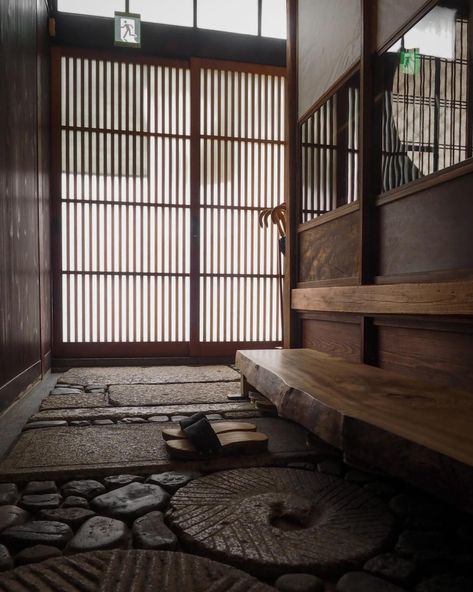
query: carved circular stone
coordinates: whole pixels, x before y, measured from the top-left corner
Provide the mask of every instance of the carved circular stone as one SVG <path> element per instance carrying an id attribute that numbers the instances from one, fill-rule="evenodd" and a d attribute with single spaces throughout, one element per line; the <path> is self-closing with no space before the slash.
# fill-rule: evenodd
<path id="1" fill-rule="evenodd" d="M 379 552 L 391 536 L 393 517 L 383 502 L 364 489 L 334 476 L 300 470 L 281 468 L 253 468 L 226 471 L 199 478 L 182 488 L 173 496 L 167 518 L 181 541 L 188 549 L 237 566 L 263 577 L 279 575 L 290 572 L 309 572 L 324 576 L 335 574 L 361 564 Z"/>
<path id="2" fill-rule="evenodd" d="M 69 592 L 93 592 L 97 591 L 124 592 L 143 592 L 151 590 L 162 590 L 168 592 L 205 592 L 209 590 L 237 590 L 241 592 L 270 592 L 275 590 L 237 569 L 206 559 L 181 553 L 153 551 L 98 551 L 43 561 L 39 564 L 20 567 L 0 575 L 0 592 L 31 592 L 32 588 L 46 592 L 63 592 L 65 583 Z"/>

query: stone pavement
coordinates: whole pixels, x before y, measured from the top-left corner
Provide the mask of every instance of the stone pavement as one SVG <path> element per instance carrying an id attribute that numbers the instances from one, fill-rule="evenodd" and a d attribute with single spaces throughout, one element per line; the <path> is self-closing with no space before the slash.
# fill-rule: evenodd
<path id="1" fill-rule="evenodd" d="M 0 465 L 0 573 L 0 590 L 77 590 L 144 591 L 153 577 L 162 590 L 270 590 L 266 584 L 287 592 L 470 592 L 473 588 L 473 519 L 387 476 L 344 465 L 336 450 L 309 436 L 302 427 L 274 416 L 265 406 L 226 398 L 239 392 L 238 374 L 230 366 L 214 367 L 112 368 L 74 369 L 64 374 Z M 256 456 L 233 456 L 204 461 L 173 461 L 167 457 L 160 430 L 199 409 L 214 420 L 240 419 L 253 422 L 270 437 L 269 452 Z M 232 568 L 189 555 L 158 556 L 161 550 L 196 552 L 239 567 L 261 579 L 264 584 Z M 152 550 L 148 555 L 130 549 Z M 187 573 L 184 585 L 177 575 Z M 123 580 L 118 583 L 113 573 L 119 573 Z M 146 570 L 155 565 L 152 577 Z"/>

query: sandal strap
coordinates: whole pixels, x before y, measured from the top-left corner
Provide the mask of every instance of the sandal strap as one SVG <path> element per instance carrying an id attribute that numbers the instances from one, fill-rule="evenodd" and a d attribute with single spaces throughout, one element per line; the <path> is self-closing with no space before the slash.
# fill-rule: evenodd
<path id="1" fill-rule="evenodd" d="M 221 443 L 206 416 L 194 422 L 184 429 L 187 438 L 197 451 L 203 454 L 216 454 L 222 447 Z"/>
<path id="2" fill-rule="evenodd" d="M 206 418 L 205 414 L 201 412 L 198 412 L 187 418 L 185 418 L 179 421 L 180 426 L 183 431 L 191 425 L 196 422 L 202 419 Z"/>

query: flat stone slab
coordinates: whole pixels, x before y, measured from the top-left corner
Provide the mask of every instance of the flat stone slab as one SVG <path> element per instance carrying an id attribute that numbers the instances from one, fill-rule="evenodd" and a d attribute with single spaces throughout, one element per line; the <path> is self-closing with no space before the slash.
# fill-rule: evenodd
<path id="1" fill-rule="evenodd" d="M 323 459 L 333 454 L 333 449 L 322 443 L 308 447 L 306 430 L 294 423 L 276 418 L 255 418 L 252 422 L 256 424 L 258 429 L 269 436 L 269 452 L 256 455 L 239 455 L 204 461 L 178 461 L 170 459 L 166 450 L 161 431 L 167 424 L 157 424 L 90 426 L 79 429 L 67 428 L 56 428 L 52 430 L 33 430 L 22 434 L 8 455 L 0 464 L 0 480 L 29 479 L 44 477 L 58 479 L 101 476 L 105 473 L 134 472 L 150 474 L 168 470 L 214 470 L 270 464 L 279 456 L 314 455 Z M 84 495 L 78 492 L 69 493 L 62 488 L 63 495 Z"/>
<path id="2" fill-rule="evenodd" d="M 2 539 L 8 543 L 24 547 L 36 544 L 41 544 L 50 545 L 62 548 L 73 535 L 72 530 L 65 524 L 53 521 L 38 521 L 27 522 L 26 524 L 12 527 L 2 532 Z"/>
<path id="3" fill-rule="evenodd" d="M 61 490 L 64 496 L 80 496 L 89 500 L 105 492 L 106 490 L 105 486 L 100 482 L 93 480 L 75 480 L 67 483 L 62 486 Z"/>
<path id="4" fill-rule="evenodd" d="M 125 520 L 134 520 L 139 517 L 154 510 L 160 510 L 168 505 L 170 498 L 169 494 L 158 485 L 138 483 L 132 483 L 128 485 L 99 496 L 93 499 L 91 503 L 91 507 L 101 514 Z"/>
<path id="5" fill-rule="evenodd" d="M 106 517 L 101 516 L 97 516 L 90 519 L 82 525 L 68 546 L 68 552 L 83 552 L 102 549 L 108 549 L 126 546 L 128 539 L 128 530 L 125 524 L 121 521 Z"/>
<path id="6" fill-rule="evenodd" d="M 14 504 L 17 500 L 19 495 L 18 491 L 18 487 L 13 483 L 0 483 L 0 505 L 9 505 Z"/>
<path id="7" fill-rule="evenodd" d="M 62 409 L 81 408 L 88 408 L 103 407 L 108 405 L 107 397 L 103 394 L 91 394 L 84 393 L 80 394 L 72 394 L 67 396 L 63 395 L 51 395 L 45 398 L 41 403 L 40 410 Z"/>
<path id="8" fill-rule="evenodd" d="M 13 505 L 4 505 L 0 507 L 0 533 L 7 528 L 25 523 L 29 517 L 29 513 L 23 509 L 17 506 Z"/>
<path id="9" fill-rule="evenodd" d="M 252 468 L 244 470 L 225 471 L 197 479 L 182 488 L 173 496 L 166 520 L 186 548 L 243 568 L 262 577 L 276 576 L 289 572 L 315 573 L 328 576 L 359 564 L 378 553 L 390 538 L 394 520 L 384 503 L 364 489 L 333 476 L 302 470 L 278 468 Z"/>
<path id="10" fill-rule="evenodd" d="M 109 400 L 112 405 L 125 406 L 201 404 L 207 403 L 228 402 L 227 395 L 239 394 L 240 387 L 238 382 L 215 382 L 203 383 L 198 383 L 159 385 L 112 385 L 109 390 Z"/>
<path id="11" fill-rule="evenodd" d="M 123 407 L 112 406 L 106 407 L 70 409 L 54 409 L 41 411 L 31 417 L 28 426 L 34 427 L 34 422 L 40 422 L 42 423 L 61 420 L 63 421 L 109 419 L 118 420 L 125 418 L 137 417 L 144 418 L 159 415 L 164 415 L 168 416 L 172 414 L 189 415 L 199 412 L 209 413 L 216 412 L 222 413 L 243 410 L 247 411 L 252 409 L 252 405 L 247 403 L 211 403 L 207 404 L 194 404 L 174 406 L 171 405 L 163 406 Z"/>
<path id="12" fill-rule="evenodd" d="M 134 543 L 137 548 L 145 549 L 164 550 L 172 550 L 178 547 L 178 541 L 176 535 L 166 526 L 162 512 L 157 511 L 153 511 L 135 520 L 132 531 Z"/>
<path id="13" fill-rule="evenodd" d="M 236 381 L 240 379 L 239 373 L 228 366 L 222 365 L 208 365 L 206 366 L 176 366 L 130 367 L 79 368 L 73 368 L 64 373 L 58 380 L 58 384 L 79 385 L 86 387 L 119 384 L 155 384 L 178 383 L 211 382 Z"/>
<path id="14" fill-rule="evenodd" d="M 97 592 L 101 591 L 126 592 L 144 592 L 150 590 L 162 590 L 168 592 L 202 592 L 206 590 L 237 590 L 241 592 L 274 592 L 274 588 L 262 583 L 240 570 L 200 557 L 185 554 L 162 551 L 123 551 L 118 550 L 92 552 L 49 560 L 37 565 L 20 567 L 0 575 L 0 592 L 31 592 L 31 581 L 40 582 L 42 592 L 63 592 L 63 582 L 67 582 L 67 592 Z"/>
<path id="15" fill-rule="evenodd" d="M 405 590 L 396 585 L 375 576 L 361 572 L 349 572 L 340 579 L 337 584 L 336 592 L 405 592 Z"/>
<path id="16" fill-rule="evenodd" d="M 24 549 L 15 556 L 15 564 L 18 566 L 34 563 L 38 563 L 54 557 L 62 556 L 62 552 L 57 547 L 46 545 L 36 545 Z"/>
<path id="17" fill-rule="evenodd" d="M 42 510 L 39 515 L 40 520 L 45 520 L 61 522 L 75 529 L 81 525 L 87 520 L 95 516 L 95 512 L 86 508 L 74 507 L 66 508 L 61 508 L 50 510 Z"/>

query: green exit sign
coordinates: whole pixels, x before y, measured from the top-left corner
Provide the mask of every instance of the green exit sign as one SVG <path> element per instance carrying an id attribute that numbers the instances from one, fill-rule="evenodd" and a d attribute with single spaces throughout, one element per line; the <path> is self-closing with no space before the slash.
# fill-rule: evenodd
<path id="1" fill-rule="evenodd" d="M 141 48 L 141 18 L 139 14 L 115 12 L 115 40 L 114 44 L 118 46 L 132 47 Z"/>
<path id="2" fill-rule="evenodd" d="M 415 75 L 420 72 L 421 60 L 420 54 L 418 49 L 414 49 L 410 50 L 402 49 L 400 53 L 400 72 L 407 75 Z"/>

